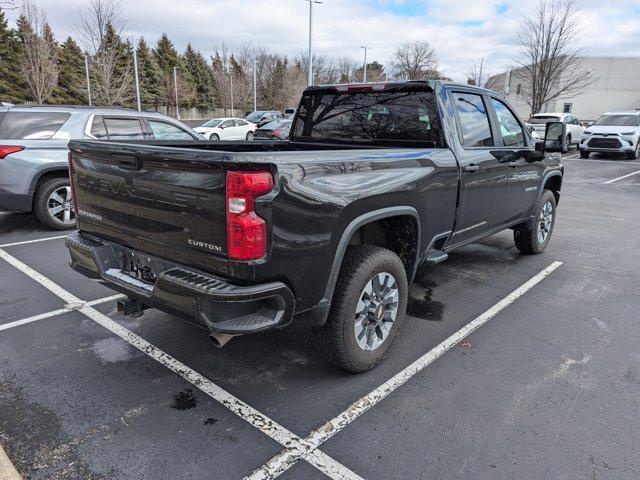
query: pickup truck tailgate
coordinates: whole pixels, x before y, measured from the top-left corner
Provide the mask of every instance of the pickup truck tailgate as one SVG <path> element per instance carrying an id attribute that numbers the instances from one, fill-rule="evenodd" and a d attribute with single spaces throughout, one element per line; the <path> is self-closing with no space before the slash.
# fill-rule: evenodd
<path id="1" fill-rule="evenodd" d="M 228 270 L 225 205 L 226 172 L 223 167 L 223 152 L 146 145 L 105 142 L 71 142 L 70 162 L 79 227 L 83 232 L 96 234 L 134 249 L 214 272 L 226 274 Z"/>

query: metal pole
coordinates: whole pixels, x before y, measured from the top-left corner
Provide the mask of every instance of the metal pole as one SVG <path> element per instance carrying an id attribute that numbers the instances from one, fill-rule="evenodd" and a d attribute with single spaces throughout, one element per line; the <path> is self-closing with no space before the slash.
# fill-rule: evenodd
<path id="1" fill-rule="evenodd" d="M 313 35 L 313 4 L 316 3 L 320 4 L 322 2 L 318 0 L 305 0 L 309 2 L 310 9 L 309 10 L 309 35 L 308 58 L 308 86 L 313 85 L 313 45 L 312 41 Z"/>
<path id="2" fill-rule="evenodd" d="M 177 67 L 175 66 L 173 67 L 174 87 L 175 94 L 176 110 L 176 118 L 180 120 L 178 101 L 177 77 Z"/>
<path id="3" fill-rule="evenodd" d="M 230 77 L 231 103 L 231 116 L 234 116 L 234 112 L 233 114 L 234 108 L 234 94 L 233 81 L 233 77 L 232 72 L 229 73 Z"/>
<path id="4" fill-rule="evenodd" d="M 87 87 L 88 101 L 88 106 L 92 106 L 91 92 L 90 87 L 90 80 L 89 73 L 88 58 L 86 54 L 84 55 L 85 65 L 86 83 Z"/>
<path id="5" fill-rule="evenodd" d="M 367 51 L 368 47 L 366 46 L 362 46 L 360 47 L 364 49 L 364 55 L 363 74 L 363 83 L 366 83 L 367 79 Z"/>
<path id="6" fill-rule="evenodd" d="M 133 48 L 134 71 L 136 89 L 137 103 L 137 107 L 138 111 L 141 111 L 141 103 L 140 88 L 138 70 L 137 53 L 136 49 L 136 45 L 134 43 Z"/>
<path id="7" fill-rule="evenodd" d="M 257 111 L 257 70 L 256 72 L 257 66 L 257 62 L 258 61 L 254 60 L 253 65 L 253 112 Z"/>

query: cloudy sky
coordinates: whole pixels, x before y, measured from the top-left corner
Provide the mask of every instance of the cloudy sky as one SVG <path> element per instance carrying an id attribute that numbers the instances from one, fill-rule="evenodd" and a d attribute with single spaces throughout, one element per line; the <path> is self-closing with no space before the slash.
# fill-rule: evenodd
<path id="1" fill-rule="evenodd" d="M 332 56 L 349 56 L 361 62 L 362 52 L 358 45 L 370 46 L 369 58 L 386 64 L 395 46 L 405 41 L 417 39 L 430 41 L 437 49 L 442 71 L 457 80 L 463 80 L 470 64 L 483 58 L 489 72 L 499 72 L 509 65 L 515 53 L 513 39 L 518 30 L 522 17 L 531 11 L 536 1 L 480 0 L 324 0 L 314 8 L 314 45 L 317 53 Z M 127 20 L 127 35 L 144 37 L 153 43 L 163 31 L 167 33 L 181 51 L 188 43 L 208 55 L 222 42 L 232 47 L 249 42 L 263 45 L 274 51 L 292 55 L 306 50 L 308 39 L 308 1 L 298 0 L 122 0 L 123 12 Z M 640 55 L 640 0 L 578 0 L 583 32 L 581 45 L 589 55 Z M 38 0 L 37 4 L 45 10 L 57 36 L 61 39 L 74 32 L 81 11 L 85 8 L 87 0 Z M 8 16 L 15 19 L 15 11 Z"/>

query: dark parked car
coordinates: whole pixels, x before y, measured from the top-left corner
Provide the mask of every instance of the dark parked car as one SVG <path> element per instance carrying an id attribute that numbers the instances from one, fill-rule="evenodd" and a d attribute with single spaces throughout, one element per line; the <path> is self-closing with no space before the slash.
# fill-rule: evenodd
<path id="1" fill-rule="evenodd" d="M 545 140 L 534 144 L 526 127 L 501 95 L 476 87 L 433 81 L 308 87 L 305 91 L 287 142 L 127 142 L 72 141 L 70 161 L 80 230 L 67 238 L 73 268 L 128 295 L 117 307 L 122 314 L 140 315 L 148 306 L 197 320 L 210 329 L 212 342 L 221 347 L 233 336 L 285 327 L 295 318 L 310 323 L 320 350 L 327 360 L 353 373 L 367 370 L 385 358 L 400 329 L 407 305 L 408 287 L 420 265 L 444 261 L 453 249 L 506 229 L 513 229 L 516 248 L 529 255 L 542 252 L 551 239 L 564 174 L 560 151 L 566 138 L 566 124 L 547 122 Z"/>
<path id="2" fill-rule="evenodd" d="M 288 120 L 277 121 L 268 123 L 254 131 L 254 139 L 259 140 L 286 140 L 289 138 L 289 134 L 292 123 L 292 119 Z"/>
<path id="3" fill-rule="evenodd" d="M 276 111 L 254 111 L 245 117 L 246 121 L 256 124 L 260 127 L 270 122 L 284 118 L 282 112 Z"/>

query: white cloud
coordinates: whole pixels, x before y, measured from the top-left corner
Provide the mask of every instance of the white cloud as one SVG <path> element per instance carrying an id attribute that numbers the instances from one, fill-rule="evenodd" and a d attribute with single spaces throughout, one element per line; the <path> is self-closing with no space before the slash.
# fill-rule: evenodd
<path id="1" fill-rule="evenodd" d="M 359 61 L 363 58 L 359 45 L 366 44 L 371 47 L 368 58 L 386 64 L 395 46 L 412 39 L 428 40 L 436 47 L 443 71 L 455 79 L 462 81 L 470 63 L 484 57 L 488 71 L 501 71 L 510 63 L 516 51 L 513 39 L 518 30 L 521 18 L 533 9 L 534 2 L 486 0 L 326 0 L 315 7 L 314 41 L 316 52 L 332 56 L 350 56 Z M 222 41 L 232 47 L 248 43 L 263 45 L 271 50 L 291 55 L 306 51 L 308 38 L 308 3 L 302 0 L 139 0 L 123 2 L 123 9 L 128 21 L 128 36 L 144 36 L 151 44 L 165 31 L 181 51 L 189 41 L 204 54 L 211 54 Z M 580 0 L 579 5 L 584 31 L 582 44 L 587 54 L 610 55 L 638 55 L 640 51 L 640 0 Z M 46 11 L 58 39 L 75 34 L 74 27 L 87 0 L 40 0 L 39 5 Z"/>

